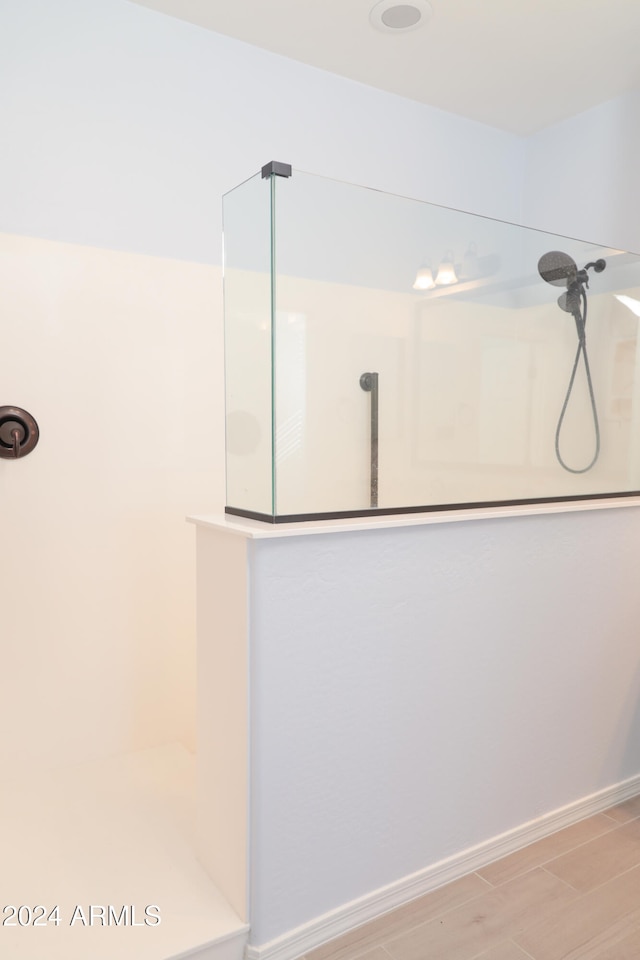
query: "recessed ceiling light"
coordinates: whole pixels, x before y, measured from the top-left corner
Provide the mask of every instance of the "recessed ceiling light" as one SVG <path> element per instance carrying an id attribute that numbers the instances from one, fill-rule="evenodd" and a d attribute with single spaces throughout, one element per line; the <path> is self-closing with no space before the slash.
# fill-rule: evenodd
<path id="1" fill-rule="evenodd" d="M 426 23 L 432 14 L 432 8 L 428 0 L 412 0 L 406 3 L 399 3 L 395 0 L 382 0 L 373 7 L 370 13 L 370 21 L 374 27 L 388 33 L 399 33 L 414 30 Z"/>

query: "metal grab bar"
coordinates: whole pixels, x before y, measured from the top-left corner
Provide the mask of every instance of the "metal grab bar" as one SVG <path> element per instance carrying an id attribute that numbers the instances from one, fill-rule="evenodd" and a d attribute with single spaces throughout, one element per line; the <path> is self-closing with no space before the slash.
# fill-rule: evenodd
<path id="1" fill-rule="evenodd" d="M 377 508 L 378 504 L 378 407 L 379 397 L 377 372 L 366 372 L 361 375 L 359 382 L 363 391 L 371 393 L 370 416 L 370 507 Z"/>

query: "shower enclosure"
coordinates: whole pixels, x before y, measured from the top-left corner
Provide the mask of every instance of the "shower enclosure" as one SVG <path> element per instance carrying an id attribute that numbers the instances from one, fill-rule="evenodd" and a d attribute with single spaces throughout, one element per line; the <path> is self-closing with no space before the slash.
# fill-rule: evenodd
<path id="1" fill-rule="evenodd" d="M 528 503 L 634 495 L 640 491 L 638 315 L 640 311 L 640 256 L 304 173 L 274 162 L 223 197 L 224 249 L 227 512 L 272 521 L 439 510 L 491 504 Z"/>

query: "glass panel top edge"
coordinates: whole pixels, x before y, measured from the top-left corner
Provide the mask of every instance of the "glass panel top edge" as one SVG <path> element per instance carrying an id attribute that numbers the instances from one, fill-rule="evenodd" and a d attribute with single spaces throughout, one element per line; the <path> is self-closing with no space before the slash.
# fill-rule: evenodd
<path id="1" fill-rule="evenodd" d="M 394 199 L 480 219 L 551 238 L 556 238 L 574 243 L 587 245 L 605 254 L 614 255 L 628 254 L 635 257 L 640 257 L 640 251 L 631 250 L 620 247 L 603 244 L 587 238 L 547 230 L 511 220 L 504 219 L 433 201 L 376 187 L 322 174 L 292 166 L 291 177 L 302 176 L 341 186 L 369 192 Z M 246 178 L 222 194 L 223 199 L 254 180 L 266 179 L 260 171 Z M 275 174 L 278 180 L 289 179 Z"/>

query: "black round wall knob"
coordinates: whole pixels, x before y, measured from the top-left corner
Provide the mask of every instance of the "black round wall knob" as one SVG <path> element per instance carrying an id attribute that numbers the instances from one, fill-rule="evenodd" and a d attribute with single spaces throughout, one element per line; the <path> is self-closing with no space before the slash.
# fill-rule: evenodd
<path id="1" fill-rule="evenodd" d="M 0 406 L 0 458 L 9 459 L 18 459 L 30 453 L 38 443 L 39 437 L 39 429 L 36 421 L 27 411 L 19 407 L 11 406 Z"/>

